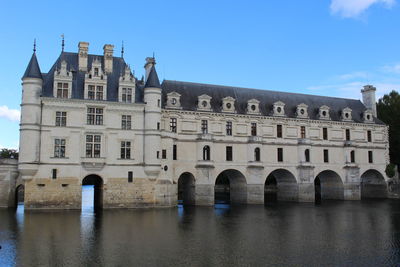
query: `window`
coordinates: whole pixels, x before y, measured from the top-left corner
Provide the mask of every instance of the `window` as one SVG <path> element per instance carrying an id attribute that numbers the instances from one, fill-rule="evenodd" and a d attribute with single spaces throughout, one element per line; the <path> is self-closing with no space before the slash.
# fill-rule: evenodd
<path id="1" fill-rule="evenodd" d="M 201 130 L 203 134 L 207 134 L 208 132 L 208 121 L 206 120 L 202 120 L 201 123 Z"/>
<path id="2" fill-rule="evenodd" d="M 86 135 L 86 157 L 91 158 L 98 158 L 100 157 L 101 143 L 101 136 L 99 135 Z"/>
<path id="3" fill-rule="evenodd" d="M 95 100 L 103 100 L 103 86 L 100 86 L 88 85 L 88 99 Z"/>
<path id="4" fill-rule="evenodd" d="M 176 133 L 177 131 L 177 119 L 175 118 L 171 118 L 170 121 L 170 128 L 171 132 L 172 132 Z"/>
<path id="5" fill-rule="evenodd" d="M 226 149 L 226 161 L 232 161 L 233 156 L 232 153 L 233 155 L 232 151 L 233 153 L 232 148 L 232 146 L 227 146 Z"/>
<path id="6" fill-rule="evenodd" d="M 278 148 L 277 151 L 277 161 L 279 162 L 283 162 L 283 148 Z"/>
<path id="7" fill-rule="evenodd" d="M 66 143 L 65 139 L 57 139 L 59 138 L 55 139 L 54 152 L 54 157 L 57 158 L 65 158 L 65 149 Z"/>
<path id="8" fill-rule="evenodd" d="M 131 103 L 132 101 L 132 88 L 122 88 L 122 102 Z"/>
<path id="9" fill-rule="evenodd" d="M 227 121 L 226 126 L 226 135 L 228 136 L 232 136 L 232 123 L 231 121 Z"/>
<path id="10" fill-rule="evenodd" d="M 56 179 L 57 177 L 57 169 L 52 169 L 52 179 Z"/>
<path id="11" fill-rule="evenodd" d="M 65 127 L 66 125 L 66 121 L 67 117 L 66 119 L 67 114 L 66 112 L 56 111 L 56 120 L 55 125 L 58 126 Z"/>
<path id="12" fill-rule="evenodd" d="M 131 159 L 131 142 L 129 141 L 121 141 L 121 151 L 120 155 L 121 159 Z"/>
<path id="13" fill-rule="evenodd" d="M 372 134 L 370 130 L 368 130 L 367 133 L 367 138 L 368 142 L 372 142 Z"/>
<path id="14" fill-rule="evenodd" d="M 103 123 L 103 109 L 101 108 L 88 108 L 87 113 L 87 124 L 92 125 L 102 125 Z"/>
<path id="15" fill-rule="evenodd" d="M 327 149 L 324 149 L 323 152 L 323 157 L 324 163 L 328 163 L 329 161 L 329 154 Z"/>
<path id="16" fill-rule="evenodd" d="M 257 123 L 253 122 L 251 124 L 251 135 L 253 136 L 257 136 Z"/>
<path id="17" fill-rule="evenodd" d="M 131 115 L 122 115 L 122 119 L 121 124 L 122 129 L 127 130 L 131 129 Z"/>
<path id="18" fill-rule="evenodd" d="M 345 133 L 346 137 L 346 141 L 350 141 L 351 137 L 350 139 L 350 129 L 346 129 Z"/>
<path id="19" fill-rule="evenodd" d="M 368 151 L 368 161 L 369 163 L 373 163 L 373 151 Z"/>
<path id="20" fill-rule="evenodd" d="M 206 145 L 206 146 L 203 147 L 203 160 L 206 161 L 210 160 L 210 147 Z"/>
<path id="21" fill-rule="evenodd" d="M 254 160 L 257 162 L 261 161 L 260 160 L 260 148 L 256 147 L 258 148 L 255 148 L 254 153 Z"/>
<path id="22" fill-rule="evenodd" d="M 158 160 L 160 157 L 160 151 L 155 152 L 157 153 L 156 156 Z"/>
<path id="23" fill-rule="evenodd" d="M 177 160 L 177 145 L 173 145 L 173 160 Z"/>
<path id="24" fill-rule="evenodd" d="M 282 125 L 277 125 L 277 138 L 282 138 Z"/>
<path id="25" fill-rule="evenodd" d="M 160 130 L 160 122 L 157 122 L 157 130 Z"/>
<path id="26" fill-rule="evenodd" d="M 306 138 L 306 130 L 305 126 L 301 126 L 301 130 L 300 128 L 301 132 L 300 130 L 301 134 L 301 138 L 304 139 Z"/>
<path id="27" fill-rule="evenodd" d="M 157 101 L 157 105 L 159 108 L 161 104 L 161 100 L 159 98 Z"/>
<path id="28" fill-rule="evenodd" d="M 94 68 L 94 76 L 98 76 L 99 74 L 99 68 Z"/>
<path id="29" fill-rule="evenodd" d="M 57 83 L 57 98 L 68 98 L 68 83 Z"/>
<path id="30" fill-rule="evenodd" d="M 328 129 L 327 128 L 323 128 L 323 140 L 328 140 Z"/>
<path id="31" fill-rule="evenodd" d="M 91 85 L 88 85 L 88 99 L 95 99 L 95 86 Z"/>
<path id="32" fill-rule="evenodd" d="M 128 182 L 131 183 L 133 182 L 133 172 L 132 171 L 128 171 Z"/>
<path id="33" fill-rule="evenodd" d="M 103 100 L 103 86 L 96 86 L 97 89 L 96 94 L 96 100 Z"/>
<path id="34" fill-rule="evenodd" d="M 350 161 L 351 163 L 355 163 L 355 151 L 354 150 L 350 152 Z"/>
<path id="35" fill-rule="evenodd" d="M 305 162 L 310 162 L 310 151 L 311 150 L 307 149 L 305 151 Z"/>
<path id="36" fill-rule="evenodd" d="M 163 149 L 162 152 L 162 159 L 166 159 L 167 157 L 167 153 L 165 149 Z"/>

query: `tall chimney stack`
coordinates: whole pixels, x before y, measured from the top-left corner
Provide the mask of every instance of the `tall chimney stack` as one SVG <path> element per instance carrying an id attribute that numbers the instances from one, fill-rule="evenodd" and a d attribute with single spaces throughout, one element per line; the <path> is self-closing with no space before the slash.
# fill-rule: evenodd
<path id="1" fill-rule="evenodd" d="M 363 101 L 363 103 L 367 108 L 372 110 L 375 117 L 377 117 L 376 103 L 376 99 L 375 92 L 376 94 L 376 89 L 374 86 L 370 85 L 366 85 L 365 84 L 364 89 L 361 90 Z"/>
<path id="2" fill-rule="evenodd" d="M 114 45 L 109 44 L 105 44 L 103 47 L 104 53 L 104 69 L 106 73 L 111 73 L 113 70 L 113 53 Z"/>
<path id="3" fill-rule="evenodd" d="M 78 47 L 79 48 L 78 52 L 79 62 L 78 60 L 79 71 L 87 71 L 88 63 L 88 53 L 89 43 L 87 42 L 79 42 Z"/>
<path id="4" fill-rule="evenodd" d="M 146 60 L 146 62 L 144 66 L 145 70 L 145 79 L 144 83 L 146 83 L 147 80 L 150 72 L 151 68 L 156 64 L 155 59 L 154 57 L 147 57 Z"/>

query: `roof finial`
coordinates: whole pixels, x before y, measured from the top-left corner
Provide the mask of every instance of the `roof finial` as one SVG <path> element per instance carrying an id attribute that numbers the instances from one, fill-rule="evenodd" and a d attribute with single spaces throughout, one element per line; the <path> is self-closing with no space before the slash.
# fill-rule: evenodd
<path id="1" fill-rule="evenodd" d="M 61 35 L 62 39 L 62 52 L 64 52 L 64 45 L 65 47 L 64 38 L 64 34 Z"/>
<path id="2" fill-rule="evenodd" d="M 36 52 L 36 38 L 34 38 L 33 51 L 35 54 Z"/>
<path id="3" fill-rule="evenodd" d="M 153 50 L 153 59 L 155 59 L 155 54 Z"/>
<path id="4" fill-rule="evenodd" d="M 123 58 L 124 54 L 124 41 L 122 41 L 121 55 L 121 58 Z"/>

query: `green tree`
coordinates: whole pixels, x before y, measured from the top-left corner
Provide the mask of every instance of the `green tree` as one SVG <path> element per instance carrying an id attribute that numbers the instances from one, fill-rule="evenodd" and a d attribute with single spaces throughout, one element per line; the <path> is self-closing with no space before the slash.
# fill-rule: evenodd
<path id="1" fill-rule="evenodd" d="M 390 93 L 385 95 L 378 100 L 377 107 L 378 118 L 382 121 L 389 126 L 389 143 L 390 147 L 389 151 L 391 163 L 395 164 L 400 165 L 400 97 L 399 93 L 395 91 L 391 91 Z"/>
<path id="2" fill-rule="evenodd" d="M 18 159 L 18 154 L 19 154 L 17 150 L 13 149 L 2 148 L 0 151 L 0 158 L 13 158 Z"/>

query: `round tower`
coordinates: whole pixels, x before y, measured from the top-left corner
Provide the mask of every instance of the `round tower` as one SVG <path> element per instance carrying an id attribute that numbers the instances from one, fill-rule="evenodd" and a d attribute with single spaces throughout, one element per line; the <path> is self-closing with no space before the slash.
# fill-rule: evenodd
<path id="1" fill-rule="evenodd" d="M 19 163 L 18 168 L 21 174 L 24 179 L 30 179 L 37 172 L 40 155 L 40 135 L 41 113 L 41 106 L 40 97 L 42 89 L 43 80 L 39 65 L 36 57 L 35 48 L 34 52 L 22 79 L 22 95 L 21 110 L 20 131 L 19 154 Z"/>
<path id="2" fill-rule="evenodd" d="M 146 70 L 146 80 L 144 90 L 145 113 L 144 124 L 144 160 L 145 165 L 144 170 L 147 175 L 152 178 L 157 178 L 161 170 L 161 138 L 159 126 L 161 121 L 161 87 L 155 67 L 155 63 L 154 58 L 146 58 L 147 62 L 145 66 Z"/>

